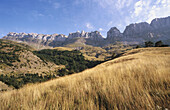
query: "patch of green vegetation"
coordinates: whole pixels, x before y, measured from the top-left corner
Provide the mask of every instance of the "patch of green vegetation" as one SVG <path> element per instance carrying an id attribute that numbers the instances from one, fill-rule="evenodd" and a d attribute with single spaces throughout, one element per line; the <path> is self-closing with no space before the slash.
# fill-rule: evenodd
<path id="1" fill-rule="evenodd" d="M 18 74 L 13 72 L 6 75 L 0 75 L 0 80 L 10 86 L 12 86 L 18 89 L 19 88 L 26 84 L 30 83 L 43 82 L 49 80 L 53 78 L 56 78 L 56 76 L 63 76 L 71 74 L 80 72 L 88 68 L 91 68 L 102 62 L 100 61 L 90 61 L 86 60 L 81 52 L 76 50 L 72 51 L 66 51 L 68 50 L 62 51 L 55 49 L 47 49 L 39 51 L 33 51 L 29 50 L 29 47 L 25 46 L 22 44 L 6 40 L 0 40 L 0 66 L 1 64 L 3 65 L 14 66 L 16 69 L 16 65 L 13 65 L 15 61 L 16 62 L 23 62 L 19 60 L 19 54 L 22 52 L 27 51 L 25 50 L 32 52 L 46 63 L 52 62 L 56 64 L 57 65 L 65 65 L 65 68 L 63 68 L 59 70 L 54 71 L 52 75 L 48 74 L 49 73 L 44 73 L 42 77 L 42 75 L 34 74 L 24 74 L 22 73 Z M 25 64 L 21 64 L 20 67 L 21 68 L 24 66 L 28 66 Z M 27 62 L 30 62 L 28 59 Z M 37 61 L 34 62 L 38 63 Z"/>
<path id="2" fill-rule="evenodd" d="M 55 49 L 51 50 L 53 49 L 44 49 L 46 50 L 36 51 L 32 52 L 39 57 L 45 62 L 52 62 L 56 64 L 57 65 L 65 65 L 66 67 L 66 69 L 61 69 L 58 74 L 60 76 L 69 75 L 67 74 L 77 73 L 82 71 L 88 68 L 91 68 L 95 66 L 100 63 L 103 63 L 100 61 L 91 61 L 85 60 L 85 59 L 82 53 L 81 52 L 76 50 L 72 51 L 60 51 Z"/>
<path id="3" fill-rule="evenodd" d="M 91 61 L 85 60 L 85 59 L 81 52 L 79 51 L 73 50 L 75 51 L 60 51 L 55 49 L 53 50 L 49 49 L 45 49 L 45 50 L 38 51 L 34 51 L 33 53 L 42 59 L 45 63 L 52 62 L 56 64 L 57 65 L 65 65 L 66 68 L 63 68 L 58 71 L 55 71 L 55 75 L 54 73 L 53 75 L 44 73 L 43 77 L 41 73 L 41 75 L 35 74 L 11 74 L 5 75 L 1 74 L 0 77 L 0 81 L 1 81 L 10 86 L 12 86 L 16 88 L 17 89 L 23 87 L 23 85 L 30 83 L 34 83 L 47 81 L 51 79 L 56 78 L 56 76 L 63 76 L 68 75 L 74 73 L 80 72 L 88 68 L 91 68 L 95 66 L 100 63 L 102 62 L 100 61 Z M 2 54 L 0 54 L 1 58 L 3 61 L 2 63 L 6 62 L 8 64 L 12 66 L 12 62 L 14 62 L 18 58 L 17 54 L 9 52 L 5 53 L 5 52 Z M 23 66 L 25 65 L 21 65 L 19 66 Z"/>
<path id="4" fill-rule="evenodd" d="M 164 44 L 161 40 L 156 42 L 155 43 L 155 47 L 168 47 L 169 45 Z M 146 41 L 148 42 L 145 42 L 145 47 L 154 47 L 154 43 L 150 41 Z"/>
<path id="5" fill-rule="evenodd" d="M 13 64 L 12 63 L 17 61 L 20 62 L 19 57 L 19 55 L 17 54 L 19 51 L 23 51 L 23 48 L 17 45 L 11 44 L 9 42 L 2 40 L 0 40 L 0 64 L 3 64 L 1 63 L 8 65 L 9 66 L 13 66 Z"/>
<path id="6" fill-rule="evenodd" d="M 8 86 L 12 86 L 16 88 L 17 89 L 22 88 L 20 87 L 24 87 L 22 86 L 29 83 L 32 83 L 43 82 L 57 77 L 54 75 L 46 75 L 44 76 L 36 74 L 26 74 L 12 75 L 8 76 L 10 75 L 5 75 L 1 74 L 0 77 L 0 81 L 1 81 L 8 85 Z"/>

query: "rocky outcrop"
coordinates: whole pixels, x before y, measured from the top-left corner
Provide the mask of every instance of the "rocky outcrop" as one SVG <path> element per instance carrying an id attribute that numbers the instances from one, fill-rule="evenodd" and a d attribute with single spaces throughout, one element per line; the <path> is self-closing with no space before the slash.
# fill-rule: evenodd
<path id="1" fill-rule="evenodd" d="M 123 34 L 125 37 L 139 37 L 139 36 L 149 32 L 152 30 L 152 27 L 150 26 L 151 25 L 146 22 L 144 22 L 140 23 L 130 24 L 131 25 L 127 26 Z"/>
<path id="2" fill-rule="evenodd" d="M 56 42 L 60 42 L 60 45 L 62 41 L 63 43 L 67 38 L 68 37 L 62 34 L 51 34 L 53 35 L 44 34 L 30 33 L 26 34 L 28 33 L 19 33 L 11 32 L 7 34 L 8 35 L 2 38 L 10 40 L 22 41 L 26 42 L 37 43 L 45 45 L 49 45 L 51 43 Z"/>
<path id="3" fill-rule="evenodd" d="M 88 32 L 82 31 L 81 34 L 78 30 L 78 32 L 72 33 L 70 33 L 67 40 L 68 42 L 72 41 L 74 41 L 70 43 L 72 43 L 76 42 L 80 44 L 80 43 L 90 45 L 97 46 L 101 46 L 105 44 L 104 41 L 104 39 L 100 32 L 96 31 L 92 32 Z"/>
<path id="4" fill-rule="evenodd" d="M 30 33 L 26 34 L 28 33 L 19 33 L 11 32 L 7 34 L 8 35 L 3 38 L 9 39 L 22 40 L 27 38 L 28 40 L 28 38 L 32 39 L 36 40 L 35 39 L 43 41 L 44 42 L 51 41 L 55 40 L 53 41 L 66 41 L 64 40 L 68 37 L 62 34 L 51 34 L 53 35 L 44 34 Z"/>
<path id="5" fill-rule="evenodd" d="M 107 37 L 106 40 L 111 43 L 117 41 L 121 41 L 121 40 L 123 36 L 123 34 L 115 27 L 111 28 L 107 33 Z"/>
<path id="6" fill-rule="evenodd" d="M 150 41 L 148 40 L 155 42 L 159 40 L 161 40 L 165 43 L 170 45 L 170 15 L 169 17 L 163 18 L 157 18 L 153 20 L 152 20 L 151 24 L 149 24 L 146 22 L 137 23 L 131 24 L 127 26 L 126 27 L 123 33 L 122 33 L 115 27 L 111 28 L 107 33 L 107 38 L 103 38 L 103 37 L 100 32 L 96 31 L 92 32 L 86 32 L 84 31 L 80 32 L 78 31 L 74 33 L 69 33 L 68 37 L 62 34 L 53 34 L 51 35 L 46 34 L 27 33 L 29 34 L 23 33 L 17 33 L 11 32 L 4 37 L 4 39 L 15 40 L 20 41 L 31 42 L 39 44 L 46 45 L 54 47 L 59 46 L 64 46 L 70 44 L 77 43 L 81 44 L 86 45 L 86 44 L 94 46 L 104 46 L 110 44 L 112 44 L 118 41 L 127 44 L 141 44 L 145 42 L 146 41 Z"/>
<path id="7" fill-rule="evenodd" d="M 150 25 L 155 29 L 161 29 L 161 30 L 165 28 L 169 28 L 170 30 L 170 15 L 169 17 L 163 18 L 157 18 L 153 20 L 152 21 Z"/>
<path id="8" fill-rule="evenodd" d="M 143 22 L 139 23 L 131 24 L 127 26 L 126 27 L 123 33 L 119 33 L 121 32 L 115 27 L 112 28 L 108 31 L 107 36 L 107 41 L 111 43 L 118 41 L 122 42 L 126 44 L 141 44 L 145 42 L 146 41 L 150 41 L 148 40 L 155 42 L 159 40 L 162 40 L 164 43 L 169 44 L 170 44 L 170 17 L 165 17 L 167 18 L 157 18 L 153 20 L 152 20 L 151 24 L 146 23 L 148 22 Z"/>
<path id="9" fill-rule="evenodd" d="M 96 31 L 92 32 L 87 32 L 83 31 L 80 33 L 79 31 L 74 33 L 69 33 L 68 39 L 78 38 L 79 37 L 88 39 L 97 40 L 103 40 L 104 39 L 100 32 Z"/>
<path id="10" fill-rule="evenodd" d="M 25 33 L 19 33 L 11 32 L 6 35 L 8 36 L 2 37 L 5 39 L 19 41 L 21 41 L 41 44 L 42 45 L 51 46 L 53 47 L 66 45 L 72 43 L 78 42 L 83 44 L 93 45 L 94 46 L 98 46 L 102 45 L 104 39 L 100 32 L 96 31 L 92 32 L 87 32 L 83 31 L 80 33 L 81 32 L 70 33 L 68 37 L 62 34 L 51 34 L 53 35 L 44 34 L 28 33 L 29 34 Z"/>

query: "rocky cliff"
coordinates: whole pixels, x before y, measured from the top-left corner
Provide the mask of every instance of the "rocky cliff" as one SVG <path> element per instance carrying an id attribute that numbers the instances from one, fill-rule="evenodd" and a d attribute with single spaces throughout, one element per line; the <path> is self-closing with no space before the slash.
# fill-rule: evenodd
<path id="1" fill-rule="evenodd" d="M 11 32 L 7 34 L 8 35 L 2 38 L 10 40 L 22 41 L 27 42 L 37 43 L 39 44 L 53 46 L 50 44 L 53 44 L 53 42 L 58 42 L 59 45 L 65 41 L 67 37 L 68 36 L 66 36 L 62 34 L 53 34 L 51 35 L 45 34 L 29 33 L 19 33 Z"/>
<path id="2" fill-rule="evenodd" d="M 19 41 L 29 42 L 36 43 L 48 46 L 56 47 L 57 46 L 62 46 L 73 43 L 88 44 L 88 45 L 99 46 L 103 44 L 104 39 L 100 32 L 96 31 L 92 32 L 87 32 L 83 31 L 80 33 L 81 32 L 70 33 L 68 37 L 66 35 L 60 34 L 54 34 L 50 35 L 31 33 L 19 33 L 11 32 L 6 35 L 8 36 L 2 37 L 5 39 Z"/>
<path id="3" fill-rule="evenodd" d="M 146 41 L 150 41 L 148 40 L 155 42 L 161 40 L 166 44 L 170 44 L 170 15 L 169 17 L 163 18 L 157 18 L 153 20 L 152 21 L 150 24 L 146 22 L 137 23 L 131 24 L 127 26 L 126 27 L 123 33 L 122 33 L 115 27 L 111 28 L 107 33 L 107 38 L 103 38 L 103 37 L 100 32 L 96 31 L 92 32 L 87 32 L 83 31 L 81 32 L 69 33 L 68 38 L 66 35 L 60 34 L 54 34 L 50 35 L 31 33 L 27 33 L 29 34 L 23 33 L 18 33 L 10 32 L 7 36 L 3 37 L 5 39 L 21 41 L 30 42 L 48 46 L 56 47 L 57 46 L 63 46 L 76 43 L 84 45 L 101 46 L 105 46 L 109 44 L 112 44 L 118 41 L 121 42 L 123 42 L 125 44 L 141 44 L 145 42 Z"/>
<path id="4" fill-rule="evenodd" d="M 169 17 L 163 18 L 157 18 L 153 20 L 152 20 L 151 24 L 146 23 L 148 22 L 143 22 L 139 23 L 131 24 L 127 26 L 126 27 L 123 33 L 119 33 L 121 32 L 116 28 L 114 27 L 112 28 L 108 31 L 107 35 L 108 43 L 110 40 L 113 44 L 116 41 L 120 41 L 125 43 L 126 44 L 141 44 L 145 42 L 146 41 L 151 41 L 155 42 L 161 40 L 166 44 L 170 44 L 170 15 Z"/>
<path id="5" fill-rule="evenodd" d="M 123 35 L 116 27 L 112 27 L 107 33 L 107 38 L 106 39 L 108 43 L 112 43 L 116 41 L 121 41 L 121 40 L 123 36 Z"/>

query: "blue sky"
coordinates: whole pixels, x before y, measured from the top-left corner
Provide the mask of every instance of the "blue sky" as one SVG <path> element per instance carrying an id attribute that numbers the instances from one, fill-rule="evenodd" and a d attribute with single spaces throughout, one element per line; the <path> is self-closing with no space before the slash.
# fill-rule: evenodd
<path id="1" fill-rule="evenodd" d="M 9 32 L 21 32 L 30 33 L 49 34 L 53 34 L 55 33 L 68 35 L 69 33 L 84 30 L 89 32 L 97 30 L 101 32 L 105 36 L 107 35 L 107 31 L 112 27 L 116 26 L 121 32 L 124 30 L 125 26 L 131 23 L 146 21 L 149 23 L 152 19 L 162 17 L 166 17 L 170 15 L 170 0 L 0 0 L 0 38 L 5 35 Z"/>

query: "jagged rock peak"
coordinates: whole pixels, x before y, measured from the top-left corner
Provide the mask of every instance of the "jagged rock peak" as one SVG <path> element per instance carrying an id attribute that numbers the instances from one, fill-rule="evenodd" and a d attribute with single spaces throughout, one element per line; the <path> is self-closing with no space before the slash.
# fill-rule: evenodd
<path id="1" fill-rule="evenodd" d="M 93 31 L 95 32 L 91 32 L 88 34 L 88 38 L 90 38 L 94 40 L 103 40 L 104 38 L 99 31 Z"/>
<path id="2" fill-rule="evenodd" d="M 96 31 L 92 32 L 87 32 L 83 31 L 80 33 L 79 31 L 74 33 L 69 33 L 69 34 L 68 38 L 72 39 L 73 38 L 81 37 L 86 38 L 95 38 L 93 37 L 97 38 L 96 37 L 100 38 L 104 38 L 103 37 L 100 32 Z"/>
<path id="3" fill-rule="evenodd" d="M 116 27 L 112 27 L 107 33 L 107 38 L 118 37 L 120 37 L 121 33 Z"/>
<path id="4" fill-rule="evenodd" d="M 112 27 L 107 33 L 107 38 L 106 39 L 109 43 L 113 42 L 118 41 L 123 37 L 123 35 L 116 27 Z"/>
<path id="5" fill-rule="evenodd" d="M 54 34 L 50 35 L 48 34 L 44 34 L 30 33 L 22 33 L 10 32 L 7 34 L 8 35 L 3 38 L 6 39 L 14 40 L 18 39 L 19 40 L 23 38 L 24 40 L 25 38 L 36 39 L 45 41 L 52 40 L 59 41 L 63 41 L 68 37 L 62 34 Z"/>

